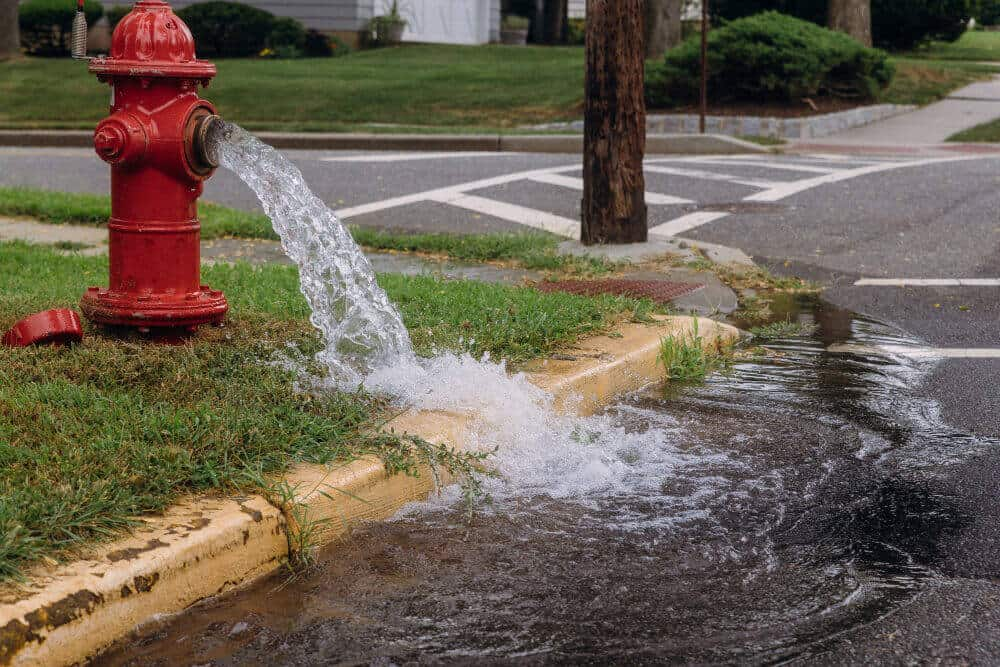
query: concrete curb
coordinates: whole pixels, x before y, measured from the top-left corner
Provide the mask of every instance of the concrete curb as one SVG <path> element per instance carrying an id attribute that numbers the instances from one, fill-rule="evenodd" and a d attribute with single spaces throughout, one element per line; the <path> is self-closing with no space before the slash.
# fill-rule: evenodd
<path id="1" fill-rule="evenodd" d="M 313 133 L 259 132 L 257 137 L 278 149 L 347 150 L 382 151 L 513 152 L 578 154 L 582 152 L 583 140 L 581 135 L 496 135 Z M 648 154 L 732 154 L 769 153 L 771 149 L 752 143 L 723 135 L 665 134 L 648 134 L 646 150 Z M 94 134 L 89 130 L 0 130 L 0 146 L 27 147 L 92 147 Z"/>
<path id="2" fill-rule="evenodd" d="M 97 547 L 83 559 L 65 565 L 37 568 L 24 586 L 0 590 L 0 665 L 68 665 L 90 658 L 155 616 L 180 612 L 198 601 L 230 590 L 278 568 L 288 557 L 294 520 L 259 495 L 240 498 L 197 497 L 184 500 L 146 523 L 131 536 Z M 619 328 L 620 338 L 601 336 L 580 343 L 573 360 L 542 360 L 528 371 L 531 381 L 553 393 L 558 409 L 584 414 L 593 412 L 620 394 L 645 386 L 661 375 L 656 362 L 662 335 L 690 336 L 694 330 L 695 318 L 667 317 L 652 325 L 629 324 Z M 406 503 L 426 497 L 434 488 L 432 472 L 422 469 L 420 477 L 388 476 L 380 460 L 369 457 L 335 468 L 302 464 L 291 472 L 285 480 L 295 492 L 297 509 L 318 526 L 315 542 L 324 543 L 346 534 L 354 522 L 388 518 Z M 472 416 L 440 412 L 407 413 L 389 424 L 394 430 L 461 447 Z M 706 348 L 733 344 L 741 336 L 737 328 L 700 318 L 696 326 Z"/>

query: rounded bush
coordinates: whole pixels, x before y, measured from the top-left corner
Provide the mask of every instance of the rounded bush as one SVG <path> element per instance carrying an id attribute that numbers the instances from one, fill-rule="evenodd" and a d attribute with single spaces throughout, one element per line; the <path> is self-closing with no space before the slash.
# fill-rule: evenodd
<path id="1" fill-rule="evenodd" d="M 22 45 L 29 54 L 44 56 L 68 56 L 70 52 L 70 39 L 73 21 L 76 11 L 76 3 L 63 0 L 29 0 L 19 6 L 19 25 Z M 103 16 L 103 6 L 95 0 L 85 0 L 84 11 L 89 26 Z"/>
<path id="2" fill-rule="evenodd" d="M 269 12 L 238 3 L 218 0 L 204 3 L 194 4 L 180 10 L 176 13 L 189 27 L 195 39 L 199 56 L 208 57 L 244 57 L 257 55 L 266 47 L 275 19 Z"/>
<path id="3" fill-rule="evenodd" d="M 847 35 L 822 28 L 812 23 L 775 12 L 764 13 L 733 21 L 709 33 L 709 91 L 714 101 L 762 101 L 783 102 L 824 95 L 870 100 L 891 81 L 894 71 L 885 52 L 864 47 Z M 696 100 L 700 87 L 700 44 L 696 38 L 688 40 L 666 54 L 664 61 L 647 69 L 646 88 L 647 102 L 654 107 L 668 107 Z"/>
<path id="4" fill-rule="evenodd" d="M 1000 21 L 1000 3 L 995 0 L 871 0 L 873 42 L 876 46 L 888 49 L 910 49 L 926 41 L 935 40 L 953 41 L 963 33 L 968 22 L 978 11 L 995 11 L 997 16 L 993 21 Z M 753 15 L 766 10 L 774 10 L 822 25 L 826 25 L 828 0 L 711 0 L 709 7 L 716 24 Z M 988 21 L 980 16 L 982 23 L 989 25 Z"/>
<path id="5" fill-rule="evenodd" d="M 994 26 L 1000 24 L 1000 0 L 983 0 L 980 7 L 977 19 L 981 25 L 990 26 Z"/>

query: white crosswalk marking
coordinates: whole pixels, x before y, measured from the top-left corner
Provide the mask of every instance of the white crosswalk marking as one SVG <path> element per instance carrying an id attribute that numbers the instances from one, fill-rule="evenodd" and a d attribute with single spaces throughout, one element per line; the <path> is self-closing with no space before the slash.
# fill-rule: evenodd
<path id="1" fill-rule="evenodd" d="M 726 182 L 764 189 L 770 189 L 780 186 L 781 182 L 770 181 L 758 179 L 751 179 L 735 175 L 716 172 L 662 166 L 658 165 L 645 165 L 645 171 L 650 172 L 684 177 L 702 180 Z"/>
<path id="2" fill-rule="evenodd" d="M 1000 279 L 988 278 L 942 279 L 929 279 L 904 278 L 900 279 L 858 279 L 853 285 L 858 286 L 909 287 L 907 286 L 928 287 L 967 286 L 993 287 L 1000 286 Z"/>
<path id="3" fill-rule="evenodd" d="M 572 238 L 580 238 L 580 222 L 575 220 L 530 208 L 477 196 L 464 194 L 459 192 L 433 194 L 428 199 L 473 211 L 486 215 Z"/>
<path id="4" fill-rule="evenodd" d="M 779 162 L 772 160 L 734 160 L 706 159 L 699 162 L 701 164 L 724 165 L 747 166 L 763 169 L 781 170 L 799 172 L 807 172 L 823 174 L 835 173 L 845 170 L 842 168 L 829 168 L 790 162 Z"/>
<path id="5" fill-rule="evenodd" d="M 579 191 L 582 191 L 584 186 L 583 179 L 550 173 L 543 173 L 532 176 L 527 180 L 540 183 L 559 186 Z M 691 200 L 647 191 L 645 195 L 646 204 L 663 205 L 669 205 L 688 204 L 693 203 Z"/>
<path id="6" fill-rule="evenodd" d="M 688 214 L 649 229 L 648 233 L 655 236 L 675 236 L 730 215 L 726 212 L 717 212 L 703 211 Z"/>

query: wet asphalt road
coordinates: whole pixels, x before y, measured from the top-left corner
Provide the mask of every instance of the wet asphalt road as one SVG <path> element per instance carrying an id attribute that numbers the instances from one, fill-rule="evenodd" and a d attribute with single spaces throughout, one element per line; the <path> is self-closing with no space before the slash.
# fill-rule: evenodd
<path id="1" fill-rule="evenodd" d="M 927 345 L 951 348 L 1000 348 L 998 287 L 855 287 L 859 278 L 1000 278 L 1000 159 L 985 157 L 959 161 L 921 164 L 819 185 L 761 207 L 739 206 L 767 187 L 735 182 L 764 179 L 773 184 L 822 175 L 760 166 L 660 164 L 728 175 L 728 181 L 650 172 L 647 188 L 692 202 L 651 207 L 651 225 L 664 224 L 697 210 L 733 210 L 732 215 L 683 231 L 681 237 L 739 247 L 777 272 L 800 275 L 824 283 L 826 301 L 894 326 Z M 987 454 L 949 472 L 942 493 L 959 501 L 966 516 L 974 517 L 934 563 L 934 581 L 885 615 L 877 615 L 831 638 L 823 663 L 996 664 L 1000 659 L 1000 516 L 1000 457 Z M 396 197 L 524 171 L 574 165 L 566 156 L 501 155 L 373 162 L 362 155 L 295 152 L 296 161 L 318 193 L 335 208 L 348 208 Z M 942 360 L 912 390 L 939 403 L 945 425 L 986 439 L 1000 436 L 999 359 Z M 79 191 L 107 192 L 107 172 L 87 151 L 0 149 L 0 183 Z M 349 222 L 391 229 L 473 232 L 517 229 L 521 226 L 507 218 L 435 201 L 422 201 L 354 216 Z M 472 190 L 479 197 L 570 218 L 577 214 L 579 193 L 569 188 L 519 179 Z M 216 176 L 205 192 L 209 199 L 238 207 L 255 208 L 254 197 L 226 173 Z M 760 158 L 775 165 L 854 169 L 866 165 L 860 158 L 790 157 Z"/>

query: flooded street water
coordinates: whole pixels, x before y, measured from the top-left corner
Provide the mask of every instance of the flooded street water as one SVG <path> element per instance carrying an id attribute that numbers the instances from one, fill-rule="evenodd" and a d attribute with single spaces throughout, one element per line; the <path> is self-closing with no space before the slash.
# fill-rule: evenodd
<path id="1" fill-rule="evenodd" d="M 766 343 L 770 354 L 745 361 L 699 385 L 670 391 L 653 387 L 612 408 L 607 415 L 626 434 L 609 464 L 618 470 L 614 483 L 583 485 L 578 493 L 545 494 L 534 487 L 495 486 L 495 500 L 467 522 L 464 509 L 448 497 L 410 508 L 391 522 L 359 528 L 350 540 L 325 549 L 316 568 L 292 577 L 282 572 L 236 594 L 202 604 L 187 614 L 150 626 L 94 663 L 102 665 L 259 665 L 497 663 L 648 664 L 668 662 L 769 664 L 790 661 L 838 661 L 833 649 L 839 638 L 888 617 L 951 575 L 946 554 L 971 521 L 973 511 L 955 488 L 951 472 L 969 467 L 996 443 L 961 433 L 941 423 L 936 404 L 919 396 L 920 384 L 933 362 L 828 352 L 835 343 L 914 345 L 892 329 L 823 304 L 788 311 L 817 329 L 810 336 Z"/>

